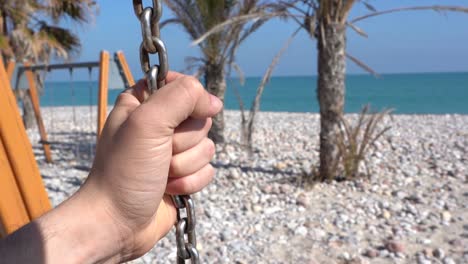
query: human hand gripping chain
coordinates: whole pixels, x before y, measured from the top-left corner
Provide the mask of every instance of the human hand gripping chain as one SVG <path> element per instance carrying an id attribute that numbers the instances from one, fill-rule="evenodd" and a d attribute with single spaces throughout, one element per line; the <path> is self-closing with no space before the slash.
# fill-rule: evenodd
<path id="1" fill-rule="evenodd" d="M 92 168 L 87 179 L 77 192 L 59 206 L 0 241 L 0 263 L 107 263 L 124 262 L 141 256 L 151 249 L 176 223 L 177 263 L 183 263 L 187 260 L 199 264 L 195 233 L 195 219 L 192 201 L 188 195 L 199 191 L 214 178 L 214 169 L 209 163 L 215 152 L 214 143 L 206 137 L 212 123 L 211 118 L 221 111 L 222 103 L 217 97 L 209 94 L 195 78 L 168 71 L 167 56 L 164 44 L 159 38 L 158 21 L 161 15 L 161 2 L 153 0 L 153 7 L 142 8 L 142 1 L 133 0 L 134 9 L 142 25 L 143 39 L 140 49 L 141 64 L 146 77 L 131 88 L 120 94 L 101 134 Z M 157 54 L 159 58 L 159 65 L 150 66 L 149 54 Z"/>
<path id="2" fill-rule="evenodd" d="M 0 242 L 0 263 L 111 263 L 127 261 L 141 256 L 152 248 L 158 240 L 168 233 L 177 220 L 178 210 L 169 196 L 191 194 L 200 190 L 210 182 L 214 175 L 214 170 L 209 163 L 214 154 L 214 143 L 206 137 L 211 125 L 211 118 L 221 110 L 222 104 L 219 99 L 205 91 L 201 84 L 195 78 L 172 72 L 168 73 L 166 85 L 149 96 L 145 81 L 139 81 L 136 85 L 119 96 L 109 116 L 98 144 L 96 156 L 88 178 L 76 193 L 54 209 L 20 229 Z"/>
<path id="3" fill-rule="evenodd" d="M 103 132 L 103 137 L 99 144 L 92 177 L 87 180 L 94 186 L 99 186 L 99 193 L 107 192 L 111 200 L 109 213 L 117 224 L 122 223 L 123 237 L 134 237 L 129 252 L 123 259 L 131 259 L 146 253 L 161 238 L 167 233 L 178 217 L 177 234 L 185 229 L 189 232 L 188 219 L 192 220 L 191 212 L 187 212 L 187 220 L 182 220 L 178 211 L 168 195 L 190 194 L 200 190 L 210 182 L 215 172 L 209 163 L 215 151 L 213 142 L 206 137 L 212 122 L 210 117 L 221 111 L 222 103 L 218 98 L 207 93 L 196 79 L 175 73 L 169 73 L 167 80 L 168 84 L 149 96 L 147 100 L 140 104 L 148 94 L 144 81 L 140 81 L 135 87 L 120 95 Z M 192 201 L 182 196 L 182 203 L 192 203 Z M 192 253 L 184 258 L 192 258 Z M 176 239 L 184 238 L 183 234 Z"/>

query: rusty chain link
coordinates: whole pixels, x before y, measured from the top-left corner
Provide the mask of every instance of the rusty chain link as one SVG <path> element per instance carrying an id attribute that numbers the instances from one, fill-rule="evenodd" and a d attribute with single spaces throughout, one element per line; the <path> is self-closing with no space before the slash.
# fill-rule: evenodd
<path id="1" fill-rule="evenodd" d="M 162 5 L 161 0 L 152 0 L 152 7 L 143 7 L 143 0 L 133 0 L 133 5 L 135 14 L 140 21 L 142 33 L 142 41 L 139 50 L 141 68 L 146 77 L 147 83 L 150 93 L 154 93 L 158 89 L 165 85 L 167 74 L 169 70 L 167 52 L 164 42 L 160 38 L 160 34 L 159 21 L 162 15 Z M 196 264 L 200 263 L 198 250 L 196 248 L 197 244 L 196 240 L 195 227 L 196 223 L 195 216 L 194 201 L 187 195 L 181 196 L 172 196 L 173 203 L 177 209 L 176 238 L 177 248 L 177 263 L 181 264 L 188 260 Z M 160 64 L 151 66 L 149 54 L 157 54 Z"/>

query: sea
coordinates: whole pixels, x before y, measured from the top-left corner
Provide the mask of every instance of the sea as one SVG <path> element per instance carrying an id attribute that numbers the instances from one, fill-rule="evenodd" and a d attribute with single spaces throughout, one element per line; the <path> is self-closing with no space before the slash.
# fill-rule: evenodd
<path id="1" fill-rule="evenodd" d="M 384 74 L 379 77 L 368 75 L 348 75 L 346 81 L 345 112 L 352 113 L 358 112 L 366 105 L 370 105 L 374 111 L 380 111 L 384 109 L 393 109 L 394 113 L 401 114 L 468 114 L 468 72 L 458 72 L 454 73 L 422 73 Z M 265 88 L 261 101 L 260 111 L 291 112 L 308 112 L 317 113 L 319 110 L 316 92 L 317 76 L 291 76 L 289 77 L 272 77 L 270 81 Z M 51 82 L 45 81 L 45 88 L 40 100 L 42 106 L 76 106 L 95 105 L 97 101 L 97 81 Z M 261 77 L 248 77 L 242 86 L 237 79 L 229 79 L 225 100 L 225 109 L 239 109 L 239 98 L 241 98 L 245 109 L 249 109 L 261 81 Z M 109 90 L 109 103 L 111 106 L 123 88 Z"/>

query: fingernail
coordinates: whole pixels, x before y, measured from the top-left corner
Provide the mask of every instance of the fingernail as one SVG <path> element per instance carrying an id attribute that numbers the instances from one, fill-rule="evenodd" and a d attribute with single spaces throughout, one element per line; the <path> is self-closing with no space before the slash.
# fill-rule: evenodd
<path id="1" fill-rule="evenodd" d="M 210 99 L 212 107 L 217 109 L 221 108 L 223 103 L 222 102 L 217 96 L 210 94 Z"/>

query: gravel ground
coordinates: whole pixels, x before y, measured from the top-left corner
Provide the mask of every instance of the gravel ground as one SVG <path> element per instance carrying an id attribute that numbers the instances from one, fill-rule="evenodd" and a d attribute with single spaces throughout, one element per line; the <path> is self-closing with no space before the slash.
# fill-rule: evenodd
<path id="1" fill-rule="evenodd" d="M 447 264 L 468 262 L 468 115 L 396 115 L 383 121 L 392 127 L 373 147 L 373 153 L 368 156 L 371 178 L 346 182 L 322 183 L 304 187 L 304 175 L 310 174 L 312 166 L 318 163 L 318 144 L 319 118 L 318 114 L 261 112 L 258 118 L 254 155 L 250 158 L 239 146 L 239 111 L 226 111 L 226 133 L 228 144 L 217 147 L 220 151 L 212 163 L 219 169 L 213 184 L 194 196 L 197 208 L 197 234 L 202 263 L 440 263 Z M 90 123 L 89 108 L 76 108 L 76 119 L 82 121 L 81 126 L 73 121 L 72 108 L 44 108 L 43 113 L 53 146 L 54 165 L 45 163 L 35 130 L 28 131 L 34 145 L 34 150 L 52 203 L 56 205 L 75 192 L 87 175 L 91 163 L 90 157 L 95 146 L 95 125 Z M 170 233 L 150 252 L 133 263 L 176 263 L 174 234 Z M 357 115 L 349 115 L 352 120 Z"/>

